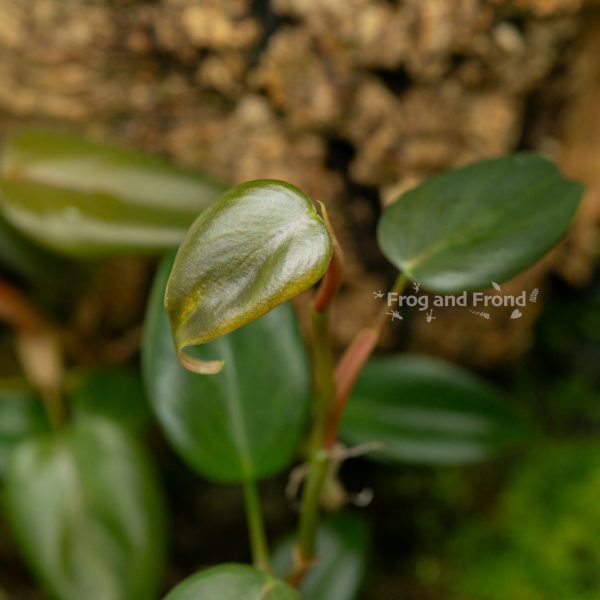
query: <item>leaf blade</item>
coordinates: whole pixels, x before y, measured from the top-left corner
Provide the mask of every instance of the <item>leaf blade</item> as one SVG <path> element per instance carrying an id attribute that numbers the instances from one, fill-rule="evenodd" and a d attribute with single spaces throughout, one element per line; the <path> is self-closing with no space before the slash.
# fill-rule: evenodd
<path id="1" fill-rule="evenodd" d="M 217 340 L 192 349 L 195 357 L 204 360 L 217 356 L 228 360 L 229 366 L 220 373 L 209 377 L 196 375 L 183 368 L 178 361 L 162 300 L 173 257 L 166 256 L 157 273 L 147 312 L 142 357 L 144 379 L 153 410 L 172 445 L 190 466 L 204 476 L 214 481 L 235 482 L 264 477 L 275 473 L 289 464 L 296 452 L 305 427 L 309 406 L 310 371 L 304 345 L 290 305 L 283 305 L 257 320 Z"/>
<path id="2" fill-rule="evenodd" d="M 353 444 L 381 441 L 383 448 L 367 456 L 384 461 L 447 465 L 466 464 L 482 460 L 524 439 L 524 428 L 496 390 L 470 373 L 446 362 L 424 356 L 408 355 L 376 359 L 368 363 L 360 377 L 349 401 L 342 421 L 341 438 Z"/>
<path id="3" fill-rule="evenodd" d="M 151 253 L 177 245 L 194 218 L 226 189 L 224 185 L 210 180 L 196 173 L 175 166 L 157 157 L 132 150 L 86 140 L 62 133 L 37 131 L 26 131 L 12 137 L 5 143 L 0 164 L 0 211 L 10 223 L 40 245 L 62 254 L 79 258 L 92 258 L 130 253 Z"/>
<path id="4" fill-rule="evenodd" d="M 225 194 L 195 221 L 178 251 L 165 293 L 165 303 L 178 353 L 188 347 L 208 342 L 258 318 L 312 285 L 324 274 L 332 256 L 332 241 L 326 226 L 307 197 L 294 186 L 275 180 L 256 180 L 234 187 Z"/>
<path id="5" fill-rule="evenodd" d="M 6 494 L 7 516 L 29 563 L 52 594 L 65 600 L 74 600 L 86 597 L 120 600 L 153 598 L 157 590 L 164 562 L 164 530 L 162 501 L 148 461 L 142 449 L 124 431 L 105 419 L 86 419 L 61 436 L 47 435 L 25 440 L 12 455 L 7 477 Z"/>
<path id="6" fill-rule="evenodd" d="M 582 194 L 582 186 L 563 178 L 551 162 L 534 154 L 520 153 L 511 156 L 483 161 L 436 176 L 407 192 L 385 211 L 378 225 L 378 242 L 385 256 L 408 276 L 433 291 L 449 293 L 487 287 L 492 281 L 501 283 L 531 265 L 560 240 L 569 226 Z"/>
<path id="7" fill-rule="evenodd" d="M 224 564 L 206 570 L 196 574 L 181 583 L 166 596 L 165 600 L 194 600 L 198 599 L 207 600 L 301 600 L 300 594 L 281 581 L 272 578 L 247 565 L 235 564 Z"/>

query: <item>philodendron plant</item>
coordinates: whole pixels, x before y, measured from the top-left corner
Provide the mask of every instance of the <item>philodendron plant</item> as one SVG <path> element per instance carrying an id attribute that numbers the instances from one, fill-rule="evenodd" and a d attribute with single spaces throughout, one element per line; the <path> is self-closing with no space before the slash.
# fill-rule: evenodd
<path id="1" fill-rule="evenodd" d="M 170 593 L 168 600 L 200 598 L 293 598 L 312 568 L 319 565 L 318 536 L 321 505 L 335 485 L 335 474 L 346 451 L 338 444 L 338 437 L 353 442 L 381 442 L 373 457 L 393 459 L 421 453 L 452 462 L 476 459 L 516 437 L 509 412 L 488 388 L 462 373 L 429 360 L 414 358 L 373 359 L 360 374 L 375 347 L 385 321 L 385 310 L 372 326 L 362 331 L 336 363 L 328 330 L 332 300 L 343 278 L 343 255 L 321 204 L 322 218 L 314 205 L 300 190 L 285 182 L 260 179 L 231 188 L 194 221 L 174 258 L 167 257 L 158 274 L 149 308 L 144 354 L 145 375 L 156 414 L 175 449 L 203 476 L 218 481 L 241 483 L 244 489 L 254 570 L 237 565 L 221 566 L 192 577 Z M 416 280 L 429 290 L 448 293 L 478 289 L 512 277 L 535 262 L 562 237 L 573 216 L 581 194 L 581 186 L 564 180 L 549 161 L 529 153 L 479 163 L 433 178 L 407 193 L 382 214 L 377 239 L 384 254 L 400 271 L 392 292 L 401 293 L 409 280 Z M 297 535 L 290 548 L 289 572 L 279 573 L 290 587 L 274 579 L 255 482 L 290 466 L 302 445 L 307 413 L 310 423 Z M 287 301 L 320 281 L 311 308 L 312 385 L 293 312 Z M 458 432 L 438 421 L 441 431 L 428 431 L 427 412 L 463 411 L 483 425 Z M 310 598 L 334 598 L 336 594 L 309 590 Z"/>
<path id="2" fill-rule="evenodd" d="M 86 264 L 109 255 L 153 252 L 170 247 L 157 272 L 147 310 L 142 353 L 143 377 L 153 412 L 173 448 L 197 474 L 210 481 L 242 485 L 253 565 L 227 564 L 203 570 L 181 583 L 165 597 L 169 600 L 352 600 L 361 584 L 368 537 L 364 523 L 350 511 L 323 518 L 324 510 L 341 509 L 348 499 L 337 477 L 341 462 L 357 454 L 389 463 L 462 464 L 481 460 L 524 439 L 524 429 L 497 390 L 463 369 L 433 358 L 395 355 L 371 358 L 387 319 L 387 305 L 338 358 L 329 339 L 333 300 L 344 278 L 343 255 L 322 204 L 316 205 L 292 184 L 274 180 L 249 181 L 228 190 L 220 184 L 140 154 L 49 134 L 24 134 L 7 145 L 0 169 L 0 230 L 7 266 L 44 285 L 52 268 L 63 272 L 75 257 Z M 16 329 L 25 372 L 36 391 L 21 384 L 0 385 L 0 467 L 8 519 L 28 561 L 52 595 L 60 600 L 151 600 L 156 597 L 165 560 L 164 507 L 146 450 L 136 441 L 145 418 L 139 381 L 119 371 L 101 371 L 72 379 L 44 378 L 35 367 L 30 340 L 51 349 L 49 330 L 0 287 L 3 315 Z M 551 162 L 534 154 L 523 153 L 473 164 L 432 178 L 406 193 L 382 213 L 377 236 L 381 251 L 399 271 L 390 293 L 400 295 L 412 280 L 430 291 L 450 294 L 496 286 L 532 265 L 565 235 L 581 196 L 582 186 L 564 179 Z M 268 546 L 257 482 L 294 466 L 288 491 L 299 508 L 298 529 L 271 552 Z M 311 330 L 307 351 L 290 300 L 318 283 L 311 304 Z M 50 419 L 37 409 L 40 396 Z"/>

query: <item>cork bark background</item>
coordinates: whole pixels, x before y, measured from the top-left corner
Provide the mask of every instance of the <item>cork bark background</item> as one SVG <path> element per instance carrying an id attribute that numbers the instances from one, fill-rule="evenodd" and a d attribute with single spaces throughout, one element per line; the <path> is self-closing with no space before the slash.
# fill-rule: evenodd
<path id="1" fill-rule="evenodd" d="M 592 270 L 600 208 L 598 186 L 600 154 L 600 4 L 576 0 L 231 0 L 0 0 L 0 134 L 29 125 L 60 126 L 91 136 L 151 150 L 231 182 L 267 177 L 290 180 L 314 198 L 326 201 L 347 253 L 348 281 L 338 300 L 335 336 L 341 346 L 377 311 L 371 291 L 388 287 L 391 273 L 376 247 L 373 230 L 382 206 L 424 177 L 459 164 L 524 148 L 543 152 L 558 161 L 568 175 L 582 179 L 591 187 L 569 241 L 547 260 L 506 287 L 506 291 L 543 288 L 549 272 L 554 269 L 574 285 L 584 285 Z M 427 326 L 417 318 L 390 333 L 383 345 L 393 346 L 401 334 L 410 348 L 445 355 L 479 367 L 497 366 L 518 357 L 528 346 L 534 314 L 530 311 L 524 319 L 512 322 L 500 312 L 490 323 L 461 312 L 450 313 Z"/>
<path id="2" fill-rule="evenodd" d="M 375 225 L 383 206 L 423 178 L 455 165 L 520 149 L 533 149 L 554 158 L 567 174 L 586 183 L 588 190 L 570 236 L 556 251 L 518 279 L 503 286 L 505 293 L 540 287 L 540 307 L 552 272 L 574 286 L 585 286 L 592 275 L 599 242 L 600 204 L 600 2 L 588 0 L 185 0 L 0 0 L 0 137 L 25 126 L 61 127 L 93 137 L 149 150 L 231 182 L 268 177 L 289 180 L 317 200 L 326 201 L 346 254 L 348 279 L 335 305 L 334 334 L 340 348 L 378 311 L 372 291 L 387 288 L 394 274 L 379 252 L 374 239 Z M 531 309 L 517 322 L 498 309 L 490 322 L 450 308 L 430 325 L 418 317 L 391 328 L 382 344 L 440 354 L 477 367 L 493 368 L 517 359 L 528 348 L 536 315 Z M 136 347 L 152 266 L 147 261 L 123 260 L 108 265 L 97 287 L 73 309 L 78 364 L 102 360 L 98 348 L 105 350 L 116 362 Z M 39 599 L 10 542 L 0 535 L 0 560 L 4 569 L 0 598 Z M 87 335 L 94 343 L 80 343 Z"/>

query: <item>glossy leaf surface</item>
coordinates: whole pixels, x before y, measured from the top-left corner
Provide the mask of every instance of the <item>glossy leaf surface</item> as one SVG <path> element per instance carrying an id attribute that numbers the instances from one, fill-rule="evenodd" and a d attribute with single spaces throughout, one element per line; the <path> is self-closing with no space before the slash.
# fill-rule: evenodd
<path id="1" fill-rule="evenodd" d="M 319 560 L 302 582 L 299 589 L 306 600 L 353 600 L 357 598 L 366 571 L 368 552 L 368 538 L 365 524 L 358 518 L 349 514 L 341 514 L 327 520 L 320 527 L 317 539 L 317 553 Z M 296 538 L 285 541 L 277 550 L 273 558 L 273 566 L 276 573 L 283 577 L 292 571 L 292 551 Z"/>
<path id="2" fill-rule="evenodd" d="M 235 564 L 226 564 L 208 569 L 189 578 L 180 584 L 166 596 L 165 600 L 301 600 L 300 594 L 281 581 L 268 576 L 247 565 Z"/>
<path id="3" fill-rule="evenodd" d="M 357 383 L 346 408 L 342 422 L 341 438 L 352 444 L 381 441 L 384 448 L 367 456 L 383 460 L 428 464 L 459 464 L 479 461 L 515 442 L 523 440 L 524 429 L 514 413 L 495 389 L 467 371 L 443 361 L 422 356 L 391 356 L 372 360 L 367 364 Z"/>
<path id="4" fill-rule="evenodd" d="M 430 290 L 448 293 L 488 287 L 494 282 L 502 282 L 524 270 L 544 255 L 566 233 L 582 194 L 582 186 L 563 178 L 557 168 L 549 161 L 533 154 L 522 153 L 502 158 L 484 161 L 434 177 L 402 195 L 383 215 L 378 226 L 379 245 L 387 258 L 410 278 L 421 283 Z"/>
<path id="5" fill-rule="evenodd" d="M 171 266 L 172 257 L 164 260 L 157 274 L 147 313 L 143 351 L 144 378 L 154 411 L 172 445 L 191 466 L 208 478 L 219 481 L 240 481 L 268 476 L 286 467 L 296 454 L 300 438 L 304 431 L 309 401 L 310 373 L 304 346 L 290 305 L 283 305 L 261 318 L 213 342 L 192 349 L 196 357 L 205 358 L 217 356 L 227 361 L 227 366 L 220 374 L 208 376 L 191 373 L 180 365 L 173 344 L 167 317 L 162 305 L 165 285 Z"/>
<path id="6" fill-rule="evenodd" d="M 48 423 L 40 400 L 36 395 L 25 383 L 21 384 L 17 382 L 1 382 L 0 387 L 0 480 L 4 477 L 5 472 L 10 456 L 17 444 L 27 437 L 36 435 L 48 430 Z"/>
<path id="7" fill-rule="evenodd" d="M 145 453 L 123 430 L 107 420 L 97 418 L 78 421 L 72 428 L 59 435 L 48 434 L 24 441 L 13 452 L 8 469 L 5 489 L 7 516 L 27 560 L 52 595 L 63 600 L 80 600 L 87 598 L 102 600 L 142 600 L 155 598 L 162 574 L 165 548 L 162 504 L 158 488 Z"/>
<path id="8" fill-rule="evenodd" d="M 89 141 L 66 134 L 30 131 L 9 138 L 3 150 L 0 166 L 0 211 L 10 223 L 41 245 L 66 255 L 88 257 L 155 251 L 177 246 L 195 217 L 224 191 L 225 187 L 193 172 L 178 168 L 159 158 L 138 152 Z"/>
<path id="9" fill-rule="evenodd" d="M 197 218 L 178 251 L 166 291 L 165 302 L 178 352 L 184 348 L 213 340 L 257 318 L 311 286 L 323 275 L 331 259 L 332 243 L 328 230 L 308 198 L 292 185 L 273 180 L 259 180 L 234 187 Z"/>

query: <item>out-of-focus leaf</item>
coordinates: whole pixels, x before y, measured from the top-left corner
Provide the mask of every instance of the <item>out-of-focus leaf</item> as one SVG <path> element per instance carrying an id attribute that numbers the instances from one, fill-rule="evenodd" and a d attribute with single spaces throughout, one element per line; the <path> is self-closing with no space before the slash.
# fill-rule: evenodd
<path id="1" fill-rule="evenodd" d="M 177 245 L 196 216 L 222 193 L 225 187 L 196 173 L 176 167 L 159 158 L 138 152 L 89 141 L 65 134 L 29 131 L 17 135 L 6 141 L 0 164 L 0 211 L 11 224 L 41 245 L 68 256 L 91 257 L 143 252 L 152 252 Z"/>
<path id="2" fill-rule="evenodd" d="M 7 464 L 14 449 L 19 442 L 28 437 L 48 430 L 48 423 L 40 400 L 36 395 L 25 383 L 11 382 L 1 382 L 0 387 L 0 480 L 4 477 Z"/>
<path id="3" fill-rule="evenodd" d="M 274 180 L 258 180 L 238 185 L 227 192 L 194 222 L 178 251 L 166 289 L 165 302 L 177 350 L 211 341 L 257 318 L 311 286 L 323 275 L 331 259 L 332 243 L 328 229 L 307 197 L 292 185 Z M 196 361 L 197 372 L 217 372 L 223 363 L 212 360 L 205 368 Z"/>
<path id="4" fill-rule="evenodd" d="M 524 438 L 524 428 L 512 410 L 495 389 L 467 371 L 443 361 L 422 356 L 391 356 L 373 360 L 367 364 L 358 381 L 346 408 L 342 422 L 341 437 L 351 443 L 380 442 L 384 445 L 381 450 L 368 455 L 382 460 L 430 464 L 458 464 L 478 461 Z"/>
<path id="5" fill-rule="evenodd" d="M 421 283 L 430 290 L 448 293 L 487 287 L 493 282 L 502 282 L 530 266 L 554 245 L 567 231 L 583 192 L 583 186 L 565 179 L 551 162 L 535 154 L 522 153 L 502 158 L 484 161 L 434 177 L 404 194 L 383 214 L 378 227 L 378 242 L 386 257 L 410 278 Z"/>
<path id="6" fill-rule="evenodd" d="M 317 539 L 317 550 L 318 562 L 303 580 L 299 589 L 306 600 L 356 600 L 365 573 L 368 553 L 368 539 L 366 527 L 363 521 L 349 514 L 341 514 L 329 519 L 320 526 Z M 279 576 L 283 577 L 290 573 L 292 568 L 292 551 L 296 540 L 292 537 L 280 545 L 275 552 L 272 563 L 275 571 Z"/>
<path id="7" fill-rule="evenodd" d="M 80 414 L 105 417 L 125 427 L 134 433 L 140 433 L 149 422 L 150 414 L 149 405 L 146 397 L 141 378 L 138 374 L 124 368 L 104 368 L 85 375 L 72 396 L 73 408 Z"/>
<path id="8" fill-rule="evenodd" d="M 189 578 L 180 584 L 166 596 L 165 600 L 302 600 L 300 594 L 281 581 L 268 576 L 247 565 L 235 564 L 226 564 L 208 569 Z"/>
<path id="9" fill-rule="evenodd" d="M 163 508 L 159 490 L 147 457 L 142 448 L 122 429 L 104 418 L 78 420 L 73 427 L 59 434 L 48 434 L 24 441 L 13 452 L 8 468 L 5 489 L 7 516 L 27 560 L 52 595 L 63 600 L 81 600 L 87 598 L 101 600 L 142 600 L 155 598 L 162 574 L 165 549 Z"/>
<path id="10" fill-rule="evenodd" d="M 166 258 L 158 271 L 148 307 L 143 348 L 144 379 L 154 411 L 172 445 L 187 462 L 201 474 L 213 480 L 234 482 L 268 476 L 286 467 L 294 458 L 305 425 L 309 402 L 310 372 L 305 351 L 292 308 L 288 305 L 281 306 L 261 318 L 213 342 L 192 349 L 196 356 L 202 358 L 218 355 L 228 361 L 228 367 L 216 375 L 208 376 L 195 374 L 183 368 L 178 361 L 162 301 L 167 278 L 171 268 L 172 256 Z"/>
<path id="11" fill-rule="evenodd" d="M 51 254 L 38 246 L 11 226 L 0 214 L 0 264 L 16 274 L 36 284 L 71 287 L 75 283 L 80 282 L 84 273 L 80 266 L 61 257 Z"/>

